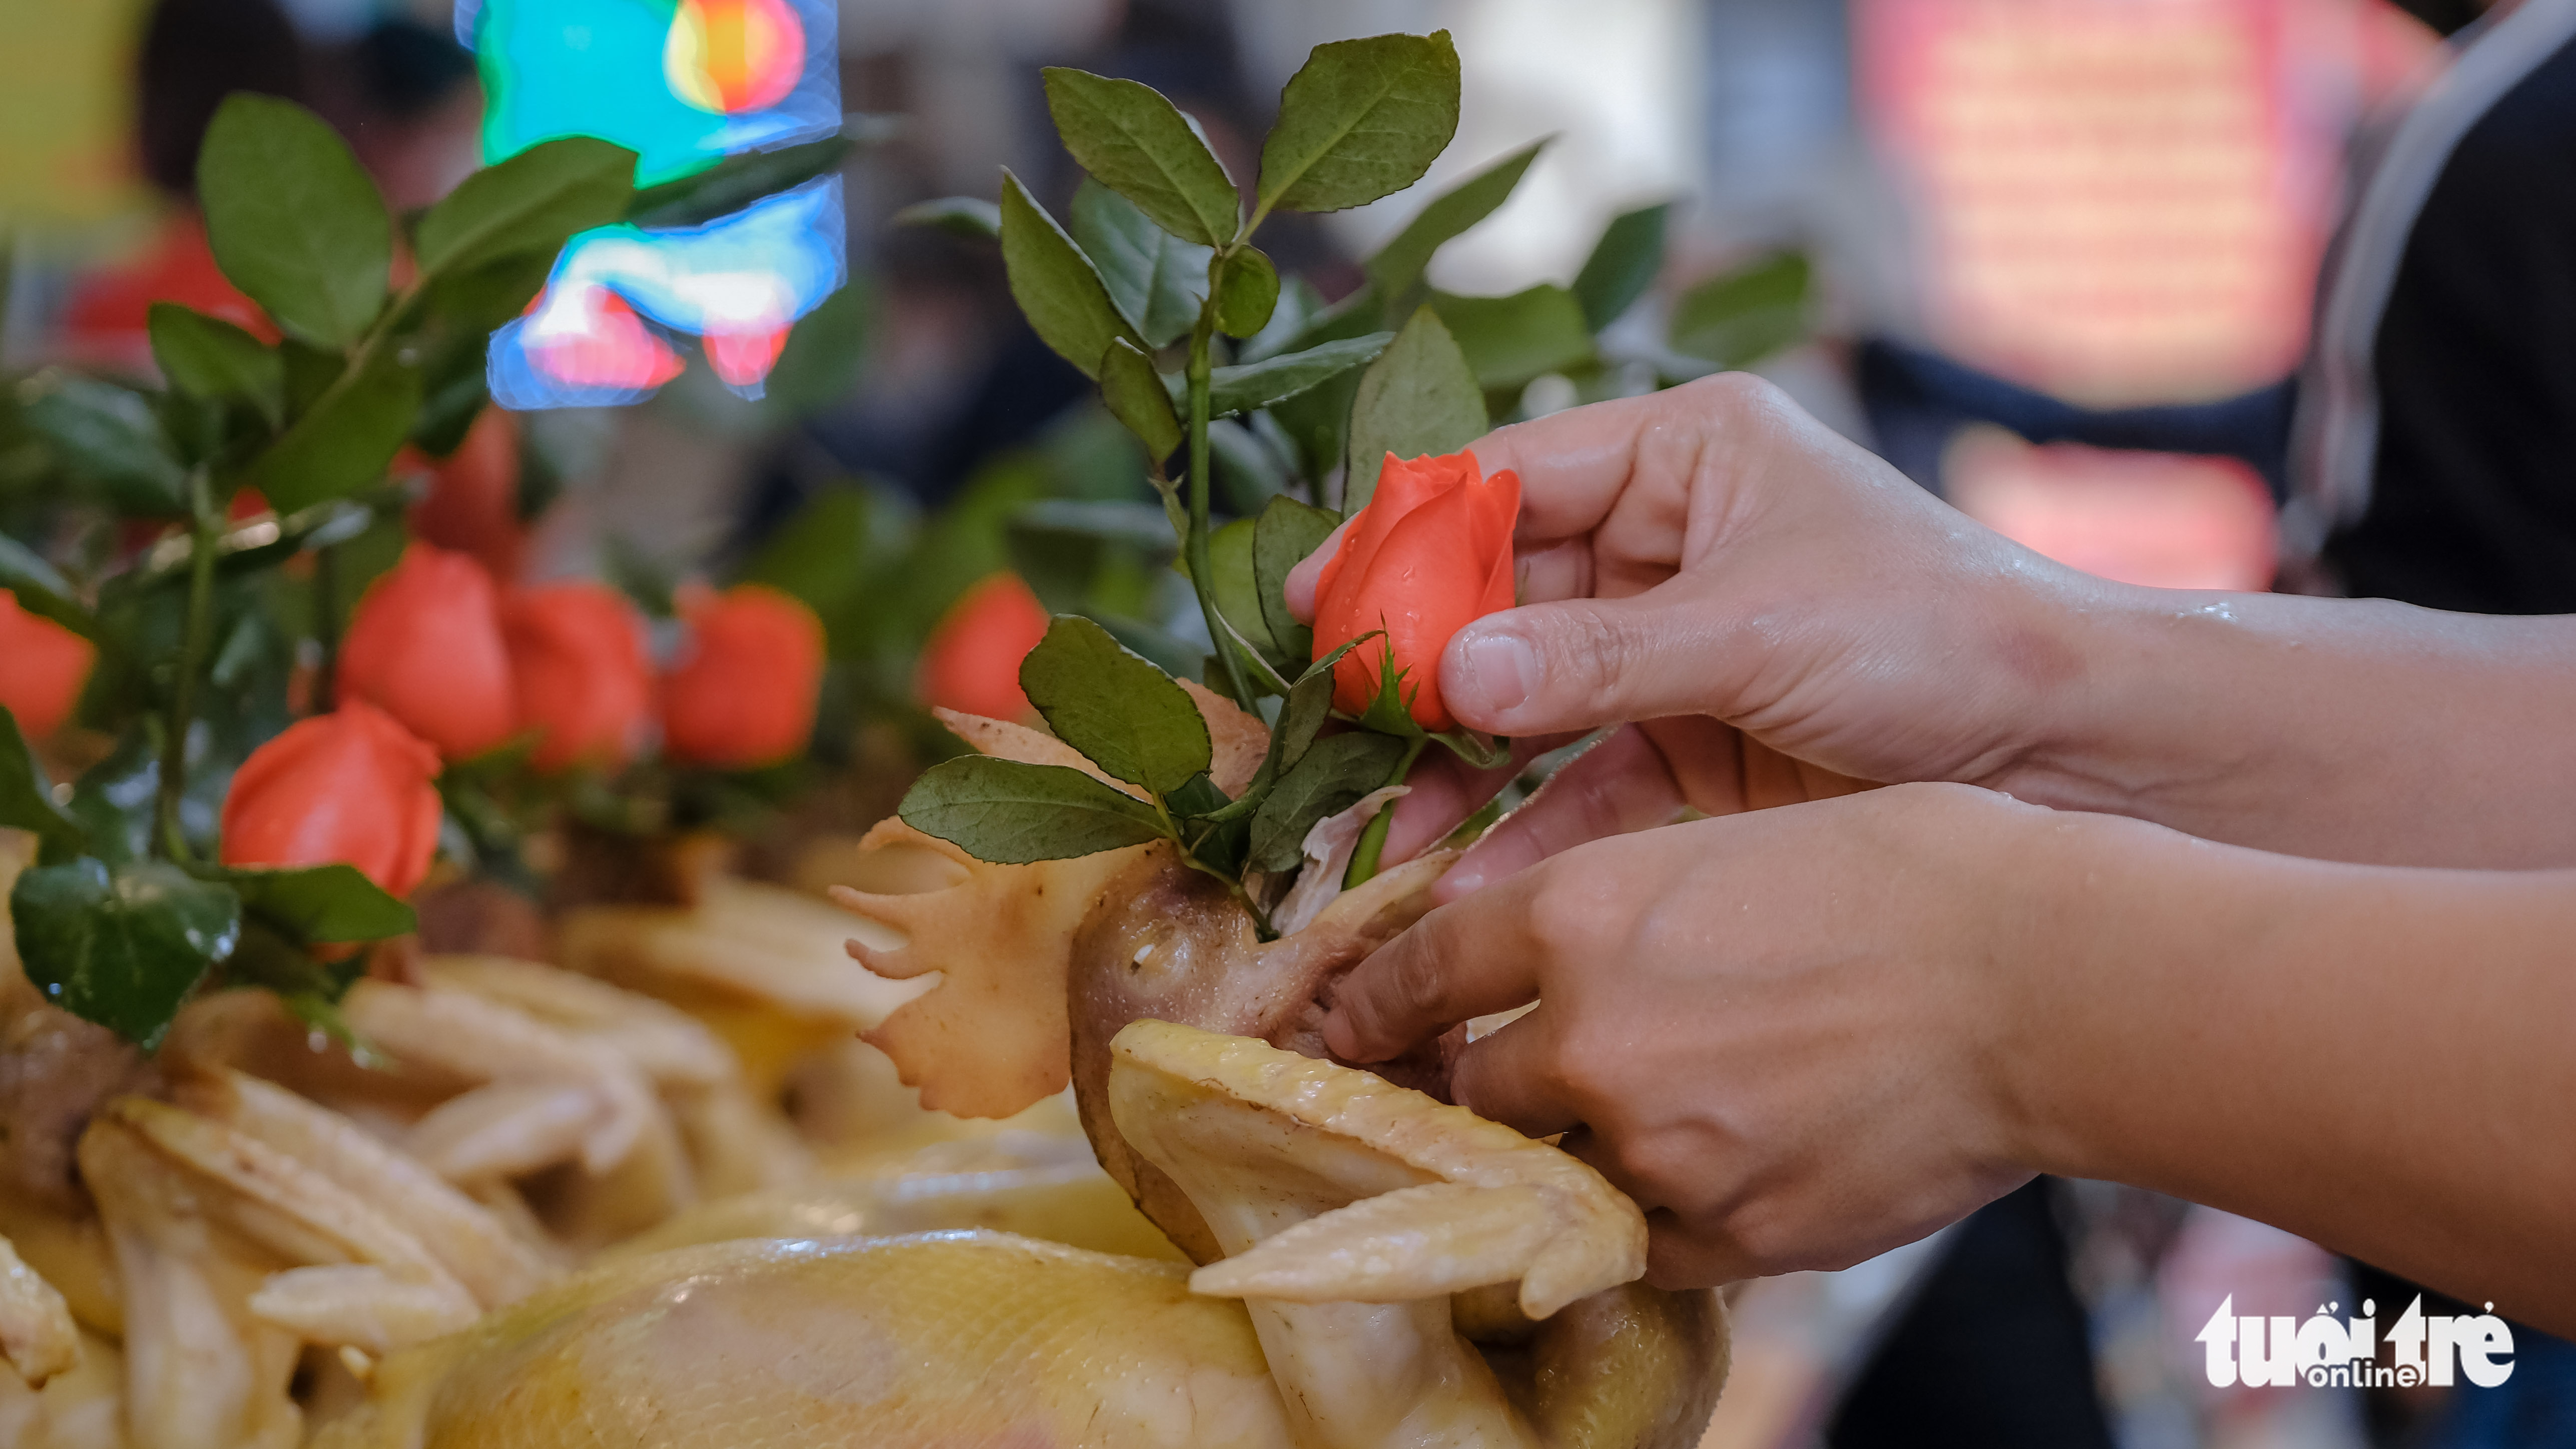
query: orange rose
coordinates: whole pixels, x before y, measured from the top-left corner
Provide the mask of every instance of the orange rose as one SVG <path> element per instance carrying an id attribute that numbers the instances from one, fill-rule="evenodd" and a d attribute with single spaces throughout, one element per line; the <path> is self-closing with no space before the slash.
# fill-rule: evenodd
<path id="1" fill-rule="evenodd" d="M 641 618 L 623 595 L 601 585 L 575 582 L 515 590 L 504 601 L 502 623 L 522 729 L 533 728 L 541 733 L 531 758 L 536 768 L 550 772 L 583 761 L 614 770 L 631 759 L 652 708 L 652 683 Z"/>
<path id="2" fill-rule="evenodd" d="M 1378 692 L 1381 666 L 1390 649 L 1412 720 L 1428 731 L 1446 730 L 1456 723 L 1438 692 L 1438 661 L 1448 641 L 1465 623 L 1514 605 L 1512 534 L 1519 509 L 1520 481 L 1510 469 L 1485 478 L 1471 452 L 1403 461 L 1388 455 L 1371 501 L 1350 521 L 1338 550 L 1319 573 L 1314 657 L 1322 658 L 1352 638 L 1383 628 L 1386 637 L 1355 647 L 1335 667 L 1335 705 L 1346 713 L 1359 714 Z"/>
<path id="3" fill-rule="evenodd" d="M 1007 720 L 1018 720 L 1033 712 L 1017 678 L 1022 660 L 1042 639 L 1051 621 L 1047 610 L 1016 574 L 996 574 L 972 586 L 944 615 L 923 647 L 916 692 L 926 705 Z"/>
<path id="4" fill-rule="evenodd" d="M 417 542 L 408 546 L 397 566 L 370 585 L 353 615 L 340 650 L 338 698 L 371 702 L 452 760 L 480 753 L 507 741 L 517 727 L 511 673 L 502 635 L 493 580 L 472 558 Z"/>
<path id="5" fill-rule="evenodd" d="M 436 462 L 409 448 L 396 460 L 395 473 L 424 472 L 431 478 L 429 491 L 410 511 L 408 521 L 413 537 L 438 547 L 470 554 L 500 581 L 517 578 L 529 532 L 519 513 L 521 462 L 517 428 L 506 411 L 491 406 L 476 420 L 453 455 Z"/>
<path id="6" fill-rule="evenodd" d="M 21 735 L 31 743 L 51 737 L 72 714 L 94 662 L 96 649 L 89 641 L 56 622 L 24 610 L 10 591 L 0 588 L 0 704 L 14 716 Z"/>
<path id="7" fill-rule="evenodd" d="M 718 594 L 701 586 L 684 589 L 677 603 L 690 635 L 683 655 L 662 681 L 662 714 L 667 752 L 673 759 L 726 768 L 746 768 L 777 763 L 803 751 L 811 735 L 825 656 L 824 630 L 811 608 L 779 590 L 746 583 Z"/>
<path id="8" fill-rule="evenodd" d="M 363 702 L 351 701 L 332 713 L 302 720 L 251 752 L 232 778 L 221 814 L 221 862 L 233 866 L 299 867 L 339 862 L 353 865 L 394 896 L 407 896 L 426 875 L 435 852 L 443 804 L 432 781 L 440 769 L 437 752 L 386 714 Z"/>

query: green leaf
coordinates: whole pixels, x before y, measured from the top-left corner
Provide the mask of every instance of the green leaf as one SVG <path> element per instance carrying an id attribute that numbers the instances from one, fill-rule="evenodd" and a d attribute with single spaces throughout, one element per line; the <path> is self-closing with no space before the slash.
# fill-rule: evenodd
<path id="1" fill-rule="evenodd" d="M 198 158 L 197 181 L 210 249 L 225 275 L 285 329 L 319 345 L 343 348 L 357 340 L 385 305 L 393 228 L 380 195 L 344 141 L 324 121 L 292 102 L 238 91 L 224 100 L 208 127 Z"/>
<path id="2" fill-rule="evenodd" d="M 286 417 L 290 424 L 308 412 L 347 371 L 348 359 L 343 353 L 311 347 L 289 336 L 281 342 L 278 349 L 284 366 Z"/>
<path id="3" fill-rule="evenodd" d="M 1237 355 L 1240 360 L 1249 362 L 1295 350 L 1301 334 L 1327 309 L 1327 304 L 1313 285 L 1301 277 L 1291 277 L 1284 281 L 1270 317 L 1260 330 L 1245 340 Z"/>
<path id="4" fill-rule="evenodd" d="M 73 475 L 103 487 L 125 511 L 163 515 L 185 512 L 185 474 L 156 415 L 145 398 L 131 390 L 57 369 L 47 369 L 19 385 L 19 415 L 28 429 L 50 446 L 60 464 Z"/>
<path id="5" fill-rule="evenodd" d="M 1400 667 L 1395 660 L 1391 644 L 1382 637 L 1376 646 L 1380 658 L 1375 676 L 1377 689 L 1356 720 L 1365 728 L 1383 734 L 1405 737 L 1421 736 L 1424 732 L 1411 716 L 1410 701 L 1420 690 L 1409 669 Z"/>
<path id="6" fill-rule="evenodd" d="M 1076 191 L 1071 214 L 1071 235 L 1092 263 L 1117 310 L 1151 348 L 1165 346 L 1187 334 L 1196 323 L 1206 297 L 1212 250 L 1170 235 L 1127 200 L 1099 183 L 1086 180 Z"/>
<path id="7" fill-rule="evenodd" d="M 49 779 L 8 709 L 0 706 L 0 826 L 33 832 L 41 841 L 42 859 L 50 862 L 77 855 L 84 845 L 82 829 L 53 797 Z"/>
<path id="8" fill-rule="evenodd" d="M 1275 670 L 1292 677 L 1303 668 L 1305 660 L 1284 660 L 1261 604 L 1254 559 L 1257 519 L 1240 517 L 1213 531 L 1209 537 L 1211 590 L 1226 622 Z"/>
<path id="9" fill-rule="evenodd" d="M 229 885 L 239 895 L 243 908 L 295 940 L 311 943 L 339 943 L 373 941 L 407 934 L 418 927 L 414 909 L 382 889 L 353 865 L 335 863 L 308 867 L 272 869 L 228 868 L 203 872 L 204 877 Z"/>
<path id="10" fill-rule="evenodd" d="M 995 203 L 974 197 L 957 196 L 922 201 L 900 209 L 889 219 L 892 226 L 924 227 L 968 239 L 999 240 L 1001 215 Z"/>
<path id="11" fill-rule="evenodd" d="M 1149 459 L 1158 466 L 1180 447 L 1184 436 L 1168 388 L 1149 357 L 1124 338 L 1113 338 L 1102 359 L 1098 376 L 1104 402 L 1111 413 L 1145 445 Z"/>
<path id="12" fill-rule="evenodd" d="M 410 441 L 430 457 L 443 459 L 454 454 L 489 401 L 487 360 L 489 339 L 484 331 L 442 328 L 443 337 L 421 349 L 421 402 L 410 427 Z"/>
<path id="13" fill-rule="evenodd" d="M 1542 283 L 1505 297 L 1465 297 L 1434 293 L 1430 302 L 1466 357 L 1481 387 L 1491 390 L 1519 388 L 1542 374 L 1577 368 L 1594 357 L 1591 333 L 1579 302 L 1567 288 Z"/>
<path id="14" fill-rule="evenodd" d="M 633 190 L 622 219 L 650 229 L 696 227 L 730 215 L 767 196 L 782 192 L 838 170 L 855 146 L 850 136 L 835 134 L 817 140 L 731 155 L 704 170 L 650 187 Z"/>
<path id="15" fill-rule="evenodd" d="M 1094 265 L 1006 168 L 1001 205 L 1001 243 L 1011 293 L 1042 341 L 1089 377 L 1094 377 L 1112 339 L 1123 338 L 1144 351 L 1145 343 L 1121 314 Z"/>
<path id="16" fill-rule="evenodd" d="M 281 355 L 238 326 L 173 302 L 154 302 L 149 309 L 148 332 L 156 362 L 173 388 L 198 398 L 251 405 L 274 428 L 283 422 L 284 365 Z"/>
<path id="17" fill-rule="evenodd" d="M 1383 355 L 1362 374 L 1350 419 L 1350 462 L 1344 490 L 1344 517 L 1354 514 L 1368 503 L 1387 454 L 1404 458 L 1451 453 L 1480 438 L 1489 428 L 1482 389 L 1463 352 L 1439 317 L 1427 306 L 1418 309 Z"/>
<path id="18" fill-rule="evenodd" d="M 1695 286 L 1676 303 L 1669 338 L 1673 349 L 1730 368 L 1744 367 L 1803 338 L 1811 279 L 1809 261 L 1799 253 L 1781 252 Z"/>
<path id="19" fill-rule="evenodd" d="M 476 265 L 456 269 L 436 277 L 424 292 L 422 306 L 427 315 L 459 331 L 487 334 L 522 314 L 548 281 L 560 250 L 560 246 L 524 250 L 491 257 Z M 478 348 L 488 338 L 476 336 Z"/>
<path id="20" fill-rule="evenodd" d="M 472 268 L 518 253 L 555 251 L 577 233 L 619 221 L 632 201 L 636 153 L 590 136 L 568 136 L 538 144 L 471 175 L 423 215 L 415 232 L 415 254 L 422 273 L 435 276 Z"/>
<path id="21" fill-rule="evenodd" d="M 1211 421 L 1208 432 L 1214 480 L 1217 486 L 1217 506 L 1241 516 L 1256 515 L 1271 499 L 1286 491 L 1293 483 L 1284 461 L 1271 444 L 1244 424 L 1220 417 Z"/>
<path id="22" fill-rule="evenodd" d="M 1209 408 L 1213 417 L 1261 409 L 1294 397 L 1380 356 L 1396 338 L 1394 333 L 1377 332 L 1353 339 L 1329 342 L 1301 351 L 1276 356 L 1254 363 L 1212 369 Z"/>
<path id="23" fill-rule="evenodd" d="M 1071 767 L 1030 764 L 971 754 L 932 766 L 909 788 L 897 812 L 906 823 L 930 835 L 953 842 L 977 858 L 994 863 L 1017 864 L 1076 857 L 1167 838 L 1165 826 L 1153 807 Z"/>
<path id="24" fill-rule="evenodd" d="M 1274 265 L 1266 255 L 1247 245 L 1228 255 L 1216 285 L 1217 308 L 1216 329 L 1229 337 L 1249 338 L 1258 334 L 1272 318 L 1280 298 L 1280 281 Z"/>
<path id="25" fill-rule="evenodd" d="M 1248 864 L 1255 869 L 1281 872 L 1299 863 L 1305 838 L 1317 822 L 1351 807 L 1362 797 L 1383 786 L 1407 749 L 1405 740 L 1365 731 L 1352 731 L 1316 741 L 1296 764 L 1283 773 L 1254 816 Z"/>
<path id="26" fill-rule="evenodd" d="M 420 408 L 423 382 L 418 367 L 402 362 L 393 346 L 376 346 L 329 386 L 300 418 L 252 463 L 243 481 L 259 488 L 277 510 L 293 513 L 353 492 L 377 481 L 406 440 Z"/>
<path id="27" fill-rule="evenodd" d="M 166 862 L 135 863 L 114 869 L 88 857 L 29 870 L 19 875 L 9 900 L 25 974 L 51 1004 L 109 1028 L 150 1050 L 157 1046 L 177 1010 L 210 969 L 228 958 L 240 938 L 240 900 L 230 888 L 197 880 Z"/>
<path id="28" fill-rule="evenodd" d="M 0 586 L 14 595 L 20 608 L 63 625 L 86 638 L 97 638 L 99 627 L 95 616 L 77 601 L 67 581 L 39 555 L 5 535 L 0 535 Z"/>
<path id="29" fill-rule="evenodd" d="M 1668 202 L 1623 213 L 1611 221 L 1570 287 L 1581 307 L 1588 327 L 1596 333 L 1620 318 L 1648 288 L 1661 269 L 1665 255 L 1666 233 L 1672 204 Z"/>
<path id="30" fill-rule="evenodd" d="M 1410 185 L 1420 178 L 1453 137 L 1458 122 L 1460 63 L 1447 30 L 1425 37 L 1395 34 L 1318 45 L 1282 91 L 1279 115 L 1263 146 L 1258 197 L 1259 210 L 1330 211 L 1362 205 Z"/>
<path id="31" fill-rule="evenodd" d="M 1194 777 L 1166 798 L 1166 807 L 1174 816 L 1185 819 L 1204 819 L 1223 811 L 1232 803 L 1207 775 L 1202 774 Z"/>
<path id="32" fill-rule="evenodd" d="M 1159 668 L 1123 647 L 1098 624 L 1077 616 L 1058 616 L 1021 665 L 1019 676 L 1023 691 L 1054 733 L 1109 775 L 1164 795 L 1210 767 L 1213 749 L 1206 723 L 1188 694 Z"/>
<path id="33" fill-rule="evenodd" d="M 1418 282 L 1438 247 L 1484 220 L 1508 199 L 1551 136 L 1512 152 L 1434 199 L 1364 264 L 1365 273 L 1382 297 L 1400 300 Z"/>
<path id="34" fill-rule="evenodd" d="M 1283 496 L 1272 499 L 1258 519 L 1253 552 L 1256 591 L 1271 635 L 1302 669 L 1313 653 L 1312 631 L 1288 610 L 1283 593 L 1288 573 L 1320 547 L 1340 520 L 1330 512 Z"/>
<path id="35" fill-rule="evenodd" d="M 1232 242 L 1241 220 L 1239 190 L 1188 120 L 1161 94 L 1138 82 L 1104 77 L 1071 68 L 1050 67 L 1041 71 L 1049 110 L 1065 146 L 1088 174 L 1130 201 L 1166 233 L 1212 248 Z"/>

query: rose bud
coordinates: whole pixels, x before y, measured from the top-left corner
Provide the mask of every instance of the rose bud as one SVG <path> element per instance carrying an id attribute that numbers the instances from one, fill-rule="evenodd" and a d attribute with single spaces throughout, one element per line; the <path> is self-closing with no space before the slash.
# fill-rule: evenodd
<path id="1" fill-rule="evenodd" d="M 24 610 L 10 591 L 0 588 L 0 705 L 11 713 L 23 738 L 31 743 L 51 737 L 72 714 L 95 660 L 95 648 L 88 640 L 52 620 Z"/>
<path id="2" fill-rule="evenodd" d="M 1378 693 L 1380 673 L 1391 649 L 1400 695 L 1417 725 L 1435 733 L 1456 724 L 1438 692 L 1438 659 L 1451 637 L 1473 619 L 1514 606 L 1512 534 L 1519 509 L 1520 481 L 1510 469 L 1485 478 L 1471 452 L 1443 456 L 1401 460 L 1388 455 L 1371 500 L 1348 524 L 1338 551 L 1320 570 L 1314 631 L 1316 659 L 1374 629 L 1386 633 L 1353 649 L 1335 665 L 1335 706 L 1358 715 Z"/>
<path id="3" fill-rule="evenodd" d="M 1018 576 L 1005 571 L 975 584 L 948 609 L 925 643 L 917 678 L 917 695 L 926 705 L 1005 720 L 1018 720 L 1033 712 L 1018 680 L 1021 661 L 1042 640 L 1052 619 L 1044 607 Z"/>
<path id="4" fill-rule="evenodd" d="M 506 741 L 517 728 L 511 673 L 501 631 L 494 584 L 489 574 L 470 557 L 414 541 L 396 566 L 369 586 L 354 613 L 342 643 L 338 668 L 338 698 L 371 702 L 452 760 L 479 754 Z"/>
<path id="5" fill-rule="evenodd" d="M 220 861 L 229 866 L 295 867 L 347 862 L 396 897 L 408 895 L 426 875 L 435 852 L 442 811 L 441 799 L 432 781 L 440 768 L 437 752 L 381 710 L 353 700 L 330 714 L 305 718 L 251 752 L 234 774 L 221 813 Z"/>
<path id="6" fill-rule="evenodd" d="M 502 621 L 521 727 L 540 732 L 530 761 L 541 771 L 556 771 L 578 762 L 614 770 L 633 757 L 652 708 L 652 681 L 642 622 L 634 607 L 618 592 L 597 584 L 573 582 L 515 590 L 504 601 Z"/>
<path id="7" fill-rule="evenodd" d="M 802 752 L 811 736 L 825 655 L 825 635 L 819 620 L 808 606 L 777 589 L 746 584 L 718 593 L 700 586 L 682 590 L 678 603 L 689 633 L 683 654 L 662 681 L 661 701 L 666 750 L 676 760 L 726 768 L 748 768 L 776 763 Z"/>
<path id="8" fill-rule="evenodd" d="M 409 511 L 408 524 L 415 539 L 472 556 L 500 581 L 517 578 L 529 533 L 520 513 L 521 459 L 517 429 L 508 412 L 493 406 L 482 413 L 453 454 L 436 461 L 408 448 L 393 465 L 396 473 L 426 473 L 430 479 L 429 492 Z"/>

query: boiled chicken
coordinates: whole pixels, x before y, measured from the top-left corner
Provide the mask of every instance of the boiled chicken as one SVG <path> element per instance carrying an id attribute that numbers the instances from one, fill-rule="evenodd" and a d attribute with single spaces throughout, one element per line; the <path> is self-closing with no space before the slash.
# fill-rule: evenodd
<path id="1" fill-rule="evenodd" d="M 449 1449 L 510 1445 L 930 1446 L 962 1443 L 1336 1449 L 1406 1445 L 1684 1446 L 1696 1441 L 1723 1372 L 1723 1323 L 1712 1295 L 1639 1295 L 1623 1287 L 1643 1269 L 1644 1222 L 1632 1205 L 1571 1156 L 1366 1073 L 1181 1025 L 1139 1021 L 1116 1038 L 1110 1084 L 1118 1122 L 1239 1253 L 1199 1270 L 984 1231 L 722 1243 L 615 1262 L 541 1292 L 459 1334 L 393 1354 L 376 1368 L 369 1404 L 321 1434 L 324 1449 Z M 1453 1311 L 1453 1296 L 1508 1284 L 1505 1300 Z M 1460 1336 L 1460 1323 L 1508 1342 L 1489 1356 Z"/>

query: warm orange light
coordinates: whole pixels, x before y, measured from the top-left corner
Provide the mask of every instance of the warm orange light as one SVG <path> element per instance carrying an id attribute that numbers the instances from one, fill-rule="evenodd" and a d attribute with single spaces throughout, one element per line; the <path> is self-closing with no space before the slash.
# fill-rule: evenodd
<path id="1" fill-rule="evenodd" d="M 804 27 L 785 0 L 680 0 L 666 46 L 665 71 L 673 93 L 698 109 L 727 114 L 755 110 L 776 104 L 795 88 L 806 63 Z"/>

